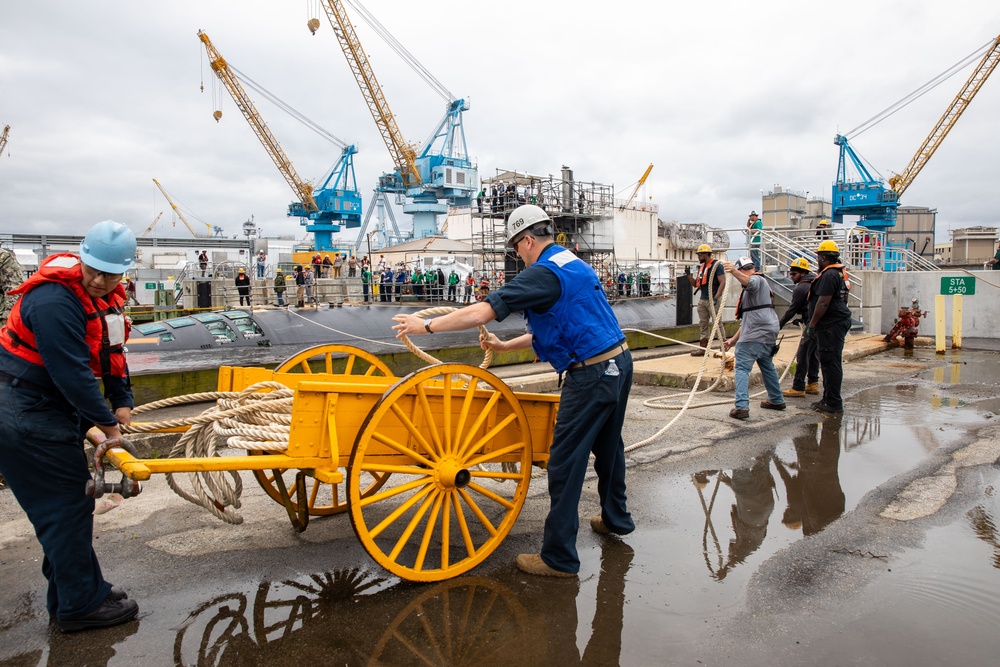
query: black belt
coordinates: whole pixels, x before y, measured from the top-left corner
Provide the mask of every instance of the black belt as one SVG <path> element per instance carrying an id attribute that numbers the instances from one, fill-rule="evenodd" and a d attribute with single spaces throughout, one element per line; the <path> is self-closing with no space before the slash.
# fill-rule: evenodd
<path id="1" fill-rule="evenodd" d="M 17 387 L 22 387 L 31 391 L 46 394 L 50 394 L 54 389 L 50 387 L 48 388 L 20 378 L 17 378 L 0 373 L 0 383 L 8 384 Z"/>

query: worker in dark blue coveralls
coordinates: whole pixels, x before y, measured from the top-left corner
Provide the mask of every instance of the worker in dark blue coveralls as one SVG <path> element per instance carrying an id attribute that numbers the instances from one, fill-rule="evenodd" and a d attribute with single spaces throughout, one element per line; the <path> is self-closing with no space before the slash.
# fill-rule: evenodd
<path id="1" fill-rule="evenodd" d="M 481 302 L 431 320 L 401 313 L 393 317 L 397 336 L 464 330 L 495 320 L 501 321 L 513 312 L 523 311 L 530 332 L 504 342 L 491 333 L 480 344 L 497 352 L 533 348 L 540 359 L 549 362 L 564 380 L 548 465 L 550 508 L 545 524 L 541 553 L 518 555 L 516 566 L 529 574 L 574 578 L 581 567 L 575 543 L 579 526 L 578 506 L 591 452 L 595 457 L 601 513 L 591 518 L 591 527 L 596 533 L 624 535 L 634 531 L 634 522 L 626 507 L 625 458 L 621 432 L 633 375 L 632 359 L 620 327 L 604 295 L 595 271 L 571 252 L 554 243 L 551 219 L 540 207 L 525 204 L 513 210 L 507 223 L 506 241 L 528 267 L 500 289 L 489 293 Z"/>
<path id="2" fill-rule="evenodd" d="M 80 246 L 80 257 L 68 253 L 53 255 L 41 262 L 39 270 L 16 290 L 21 295 L 0 335 L 0 471 L 31 522 L 44 553 L 42 572 L 48 581 L 47 606 L 51 618 L 66 632 L 121 624 L 135 618 L 139 607 L 124 591 L 105 581 L 92 544 L 94 500 L 84 492 L 90 476 L 83 445 L 84 432 L 95 424 L 107 438 L 121 438 L 119 424 L 129 424 L 133 404 L 124 352 L 129 326 L 123 314 L 125 291 L 121 284 L 122 275 L 135 263 L 136 237 L 126 226 L 107 220 L 90 229 Z"/>

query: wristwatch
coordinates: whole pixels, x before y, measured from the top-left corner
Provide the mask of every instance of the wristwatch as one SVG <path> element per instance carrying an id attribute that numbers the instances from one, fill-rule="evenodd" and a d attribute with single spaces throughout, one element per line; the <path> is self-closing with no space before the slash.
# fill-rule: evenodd
<path id="1" fill-rule="evenodd" d="M 429 334 L 433 334 L 434 332 L 430 329 L 430 324 L 432 320 L 429 318 L 424 320 L 424 325 L 425 331 Z"/>

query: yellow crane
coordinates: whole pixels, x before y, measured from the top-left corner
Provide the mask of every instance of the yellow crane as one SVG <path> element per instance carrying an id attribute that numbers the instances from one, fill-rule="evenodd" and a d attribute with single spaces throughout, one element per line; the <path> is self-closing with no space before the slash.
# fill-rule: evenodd
<path id="1" fill-rule="evenodd" d="M 386 146 L 407 188 L 419 186 L 422 180 L 416 165 L 416 150 L 405 141 L 376 78 L 363 48 L 340 0 L 323 0 L 322 5 L 371 113 Z M 314 34 L 319 22 L 309 21 L 309 28 Z"/>
<path id="2" fill-rule="evenodd" d="M 628 199 L 620 208 L 620 210 L 626 209 L 632 202 L 636 196 L 640 188 L 642 187 L 652 170 L 654 165 L 651 163 L 647 168 L 635 186 Z"/>
<path id="3" fill-rule="evenodd" d="M 159 189 L 177 216 L 183 223 L 187 229 L 191 232 L 194 237 L 199 238 L 206 238 L 211 236 L 211 225 L 205 224 L 208 228 L 208 232 L 202 235 L 197 233 L 160 183 L 153 177 L 153 181 Z"/>
<path id="4" fill-rule="evenodd" d="M 146 237 L 155 226 L 165 212 L 161 211 L 154 219 L 151 223 L 139 237 Z"/>
<path id="5" fill-rule="evenodd" d="M 922 169 L 968 106 L 1000 61 L 1000 36 L 998 36 L 988 48 L 985 54 L 963 87 L 918 150 L 906 168 L 899 174 L 893 175 L 889 180 L 890 188 L 901 196 Z"/>
<path id="6" fill-rule="evenodd" d="M 291 162 L 266 124 L 235 75 L 204 31 L 199 30 L 197 34 L 204 45 L 209 57 L 210 66 L 229 93 L 269 155 L 299 200 L 309 213 L 314 213 L 319 209 L 314 199 L 312 185 L 299 177 Z M 222 115 L 217 110 L 215 116 L 217 121 Z"/>
<path id="7" fill-rule="evenodd" d="M 5 125 L 3 129 L 2 133 L 0 133 L 0 154 L 2 154 L 7 145 L 10 127 L 10 125 Z"/>

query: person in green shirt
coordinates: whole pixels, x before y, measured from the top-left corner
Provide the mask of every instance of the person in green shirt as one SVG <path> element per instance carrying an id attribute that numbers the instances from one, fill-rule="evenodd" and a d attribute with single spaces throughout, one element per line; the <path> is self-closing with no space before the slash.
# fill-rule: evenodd
<path id="1" fill-rule="evenodd" d="M 448 300 L 453 301 L 457 301 L 457 286 L 460 279 L 455 269 L 452 269 L 448 277 Z"/>
<path id="2" fill-rule="evenodd" d="M 365 303 L 369 303 L 369 288 L 371 281 L 371 271 L 369 265 L 365 264 L 363 267 L 361 274 L 361 278 L 363 289 L 363 299 Z"/>
<path id="3" fill-rule="evenodd" d="M 282 269 L 280 267 L 276 269 L 276 273 L 273 284 L 278 306 L 284 306 L 284 301 L 283 296 L 286 290 L 286 279 Z"/>
<path id="4" fill-rule="evenodd" d="M 993 270 L 1000 270 L 1000 248 L 999 246 L 993 258 L 989 260 L 987 260 L 986 265 L 989 268 Z"/>
<path id="5" fill-rule="evenodd" d="M 413 287 L 413 294 L 422 300 L 423 299 L 424 289 L 423 285 L 427 282 L 427 277 L 420 268 L 415 269 L 411 280 Z"/>
<path id="6" fill-rule="evenodd" d="M 751 211 L 747 223 L 748 248 L 750 249 L 750 256 L 755 268 L 755 272 L 761 272 L 761 253 L 760 249 L 761 241 L 761 234 L 760 232 L 763 228 L 763 223 L 758 217 L 756 211 Z"/>

